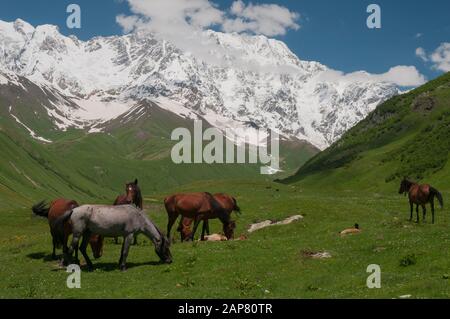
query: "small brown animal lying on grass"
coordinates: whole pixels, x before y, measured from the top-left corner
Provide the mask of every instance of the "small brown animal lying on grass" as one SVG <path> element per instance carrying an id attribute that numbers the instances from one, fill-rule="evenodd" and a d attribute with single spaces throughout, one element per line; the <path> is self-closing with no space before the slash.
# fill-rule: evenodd
<path id="1" fill-rule="evenodd" d="M 340 235 L 343 236 L 353 234 L 357 234 L 361 233 L 361 231 L 358 224 L 355 224 L 354 228 L 352 228 L 346 229 L 340 232 Z"/>

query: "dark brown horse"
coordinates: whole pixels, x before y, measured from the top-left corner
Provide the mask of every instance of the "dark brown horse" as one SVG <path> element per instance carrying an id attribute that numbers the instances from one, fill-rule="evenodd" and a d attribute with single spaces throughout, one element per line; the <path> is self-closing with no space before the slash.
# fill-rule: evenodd
<path id="1" fill-rule="evenodd" d="M 229 239 L 233 238 L 234 230 L 236 226 L 235 222 L 231 220 L 230 216 L 218 201 L 209 193 L 192 193 L 190 194 L 178 194 L 166 198 L 164 202 L 168 217 L 167 235 L 170 240 L 170 230 L 180 214 L 184 218 L 192 219 L 194 222 L 194 228 L 190 238 L 193 240 L 196 231 L 200 222 L 205 220 L 217 218 L 223 223 L 223 231 L 226 237 Z"/>
<path id="2" fill-rule="evenodd" d="M 227 194 L 222 193 L 218 193 L 213 195 L 216 200 L 224 209 L 226 213 L 230 216 L 233 211 L 240 215 L 241 210 L 237 203 L 235 198 Z M 191 226 L 194 221 L 193 219 L 182 217 L 179 224 L 177 231 L 179 231 L 181 236 L 181 241 L 189 240 L 192 236 Z M 209 225 L 209 221 L 210 220 L 206 219 L 203 221 L 203 225 L 201 238 L 202 242 L 205 238 L 205 232 L 210 236 Z"/>
<path id="3" fill-rule="evenodd" d="M 77 202 L 73 200 L 61 199 L 53 200 L 50 205 L 46 205 L 43 201 L 33 206 L 32 210 L 35 215 L 47 218 L 50 226 L 50 231 L 52 236 L 53 246 L 52 258 L 56 260 L 56 248 L 60 248 L 62 245 L 63 253 L 67 252 L 68 248 L 67 244 L 68 238 L 72 233 L 72 226 L 69 222 L 64 224 L 64 238 L 58 237 L 54 226 L 56 220 L 66 212 L 71 210 L 79 206 Z M 101 257 L 103 252 L 103 237 L 98 235 L 92 235 L 89 242 L 94 256 L 97 259 Z"/>
<path id="4" fill-rule="evenodd" d="M 404 194 L 408 193 L 410 205 L 410 222 L 413 218 L 413 209 L 414 203 L 416 206 L 417 219 L 416 222 L 419 223 L 419 204 L 423 210 L 423 219 L 425 222 L 426 214 L 426 204 L 430 203 L 432 212 L 432 222 L 434 225 L 435 219 L 434 198 L 437 198 L 442 209 L 443 207 L 443 199 L 441 193 L 437 190 L 428 184 L 422 185 L 417 184 L 410 181 L 405 178 L 402 180 L 399 191 L 399 194 Z"/>
<path id="5" fill-rule="evenodd" d="M 142 210 L 143 208 L 143 200 L 140 188 L 138 185 L 138 180 L 137 178 L 134 182 L 126 183 L 125 188 L 125 195 L 119 195 L 116 199 L 113 205 L 115 206 L 124 205 L 130 205 L 130 204 L 134 205 Z M 137 237 L 135 237 L 134 240 L 133 245 L 137 245 Z M 118 238 L 115 238 L 115 243 L 118 244 Z"/>

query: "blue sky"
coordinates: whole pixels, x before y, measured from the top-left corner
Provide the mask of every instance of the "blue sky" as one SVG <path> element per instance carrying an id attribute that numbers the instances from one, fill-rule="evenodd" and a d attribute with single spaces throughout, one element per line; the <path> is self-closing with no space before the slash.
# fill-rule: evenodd
<path id="1" fill-rule="evenodd" d="M 450 42 L 450 0 L 409 1 L 405 0 L 342 0 L 279 0 L 265 1 L 253 0 L 253 4 L 275 3 L 301 15 L 297 22 L 301 28 L 297 30 L 288 30 L 286 35 L 277 36 L 277 38 L 284 41 L 301 59 L 318 61 L 334 69 L 346 72 L 365 70 L 372 73 L 383 73 L 398 65 L 413 65 L 430 80 L 443 72 L 434 70 L 430 61 L 425 62 L 416 55 L 416 49 L 420 47 L 430 54 L 438 48 L 442 42 Z M 130 8 L 126 0 L 70 0 L 42 0 L 38 1 L 22 0 L 1 0 L 0 5 L 0 20 L 10 21 L 21 18 L 34 25 L 45 24 L 57 24 L 63 34 L 74 34 L 78 37 L 85 40 L 98 35 L 107 35 L 122 34 L 122 29 L 116 22 L 116 16 L 120 14 L 131 15 Z M 69 30 L 65 23 L 67 17 L 66 6 L 71 3 L 80 4 L 82 11 L 82 29 Z M 366 22 L 368 15 L 366 8 L 371 3 L 380 4 L 382 12 L 382 28 L 375 30 L 367 29 Z M 227 11 L 235 0 L 213 0 L 220 10 Z"/>

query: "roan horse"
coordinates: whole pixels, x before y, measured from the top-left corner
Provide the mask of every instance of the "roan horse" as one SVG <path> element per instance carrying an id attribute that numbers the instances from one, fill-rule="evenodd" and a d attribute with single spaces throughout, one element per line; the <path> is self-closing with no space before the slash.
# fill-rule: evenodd
<path id="1" fill-rule="evenodd" d="M 79 206 L 77 202 L 73 200 L 60 199 L 56 199 L 48 206 L 43 201 L 33 206 L 32 210 L 35 215 L 47 218 L 49 223 L 53 242 L 53 249 L 52 258 L 56 260 L 56 248 L 60 248 L 62 244 L 63 253 L 66 253 L 68 248 L 67 246 L 68 238 L 72 232 L 72 227 L 71 223 L 64 223 L 64 234 L 61 238 L 56 235 L 56 231 L 53 225 L 57 218 L 63 215 L 66 211 L 71 210 Z M 103 252 L 103 237 L 98 235 L 92 235 L 89 240 L 90 245 L 94 256 L 97 259 L 101 257 Z"/>
<path id="2" fill-rule="evenodd" d="M 125 186 L 126 194 L 124 195 L 119 195 L 116 199 L 113 205 L 127 205 L 134 204 L 134 205 L 142 210 L 143 208 L 143 200 L 140 188 L 138 185 L 138 181 L 137 179 L 133 182 L 127 183 Z M 133 245 L 137 245 L 137 237 L 135 237 L 134 240 Z M 118 244 L 118 238 L 115 238 L 115 243 Z"/>
<path id="3" fill-rule="evenodd" d="M 233 210 L 237 214 L 241 214 L 241 210 L 237 203 L 236 199 L 229 195 L 222 193 L 218 193 L 213 195 L 214 197 L 225 210 L 225 211 L 230 217 Z M 193 219 L 182 217 L 180 220 L 179 226 L 177 230 L 180 232 L 182 242 L 189 239 L 193 238 L 192 229 L 191 231 L 191 226 L 194 221 Z M 203 242 L 205 239 L 205 232 L 210 236 L 209 225 L 209 219 L 204 219 L 203 224 L 201 239 Z"/>
<path id="4" fill-rule="evenodd" d="M 413 207 L 415 203 L 416 205 L 417 221 L 415 222 L 419 223 L 419 204 L 423 209 L 423 219 L 425 222 L 426 214 L 426 204 L 430 202 L 432 213 L 432 223 L 434 224 L 435 220 L 434 199 L 436 196 L 442 209 L 443 207 L 443 199 L 441 193 L 437 190 L 429 185 L 428 184 L 422 185 L 417 184 L 410 181 L 405 178 L 402 180 L 399 191 L 399 194 L 404 194 L 408 193 L 410 205 L 410 222 L 413 218 Z"/>
<path id="5" fill-rule="evenodd" d="M 135 235 L 142 233 L 150 239 L 155 246 L 155 251 L 163 263 L 172 263 L 172 258 L 169 247 L 169 241 L 143 212 L 132 205 L 114 206 L 90 205 L 84 205 L 68 211 L 56 220 L 55 225 L 58 236 L 64 236 L 64 223 L 69 220 L 72 224 L 73 230 L 73 237 L 71 246 L 64 259 L 69 259 L 75 250 L 75 262 L 79 263 L 78 256 L 78 252 L 79 240 L 82 239 L 80 250 L 90 271 L 94 267 L 86 252 L 86 248 L 90 237 L 93 233 L 99 234 L 105 237 L 115 237 L 122 236 L 124 238 L 119 262 L 119 266 L 122 271 L 126 271 L 126 261 L 131 243 Z"/>
<path id="6" fill-rule="evenodd" d="M 170 241 L 170 232 L 172 227 L 179 215 L 185 218 L 194 220 L 194 228 L 190 238 L 193 240 L 196 231 L 200 222 L 204 220 L 219 218 L 223 225 L 223 231 L 228 240 L 229 239 L 233 238 L 234 230 L 236 226 L 235 222 L 231 220 L 230 216 L 217 200 L 209 193 L 203 193 L 179 194 L 167 197 L 164 202 L 168 217 L 167 235 Z"/>

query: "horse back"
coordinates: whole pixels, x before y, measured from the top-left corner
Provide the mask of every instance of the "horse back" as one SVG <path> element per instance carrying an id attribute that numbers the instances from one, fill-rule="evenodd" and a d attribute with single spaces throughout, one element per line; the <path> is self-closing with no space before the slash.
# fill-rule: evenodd
<path id="1" fill-rule="evenodd" d="M 430 191 L 431 187 L 428 183 L 423 185 L 415 185 L 410 189 L 409 196 L 411 201 L 417 204 L 421 205 L 425 204 L 429 201 L 430 197 Z"/>
<path id="2" fill-rule="evenodd" d="M 114 204 L 112 205 L 122 205 L 129 204 L 125 195 L 119 195 L 115 200 Z"/>
<path id="3" fill-rule="evenodd" d="M 209 200 L 206 193 L 191 193 L 187 194 L 179 194 L 168 197 L 165 201 L 165 206 L 168 214 L 180 214 L 186 217 L 190 218 L 194 218 L 198 215 L 208 214 L 212 212 L 212 208 Z"/>
<path id="4" fill-rule="evenodd" d="M 61 217 L 64 213 L 70 210 L 72 210 L 79 206 L 79 204 L 74 200 L 60 199 L 56 199 L 51 203 L 48 216 L 48 220 L 50 225 L 53 225 L 57 218 Z M 66 234 L 67 234 L 71 233 L 72 229 L 70 222 L 66 222 L 64 225 L 64 230 Z"/>

